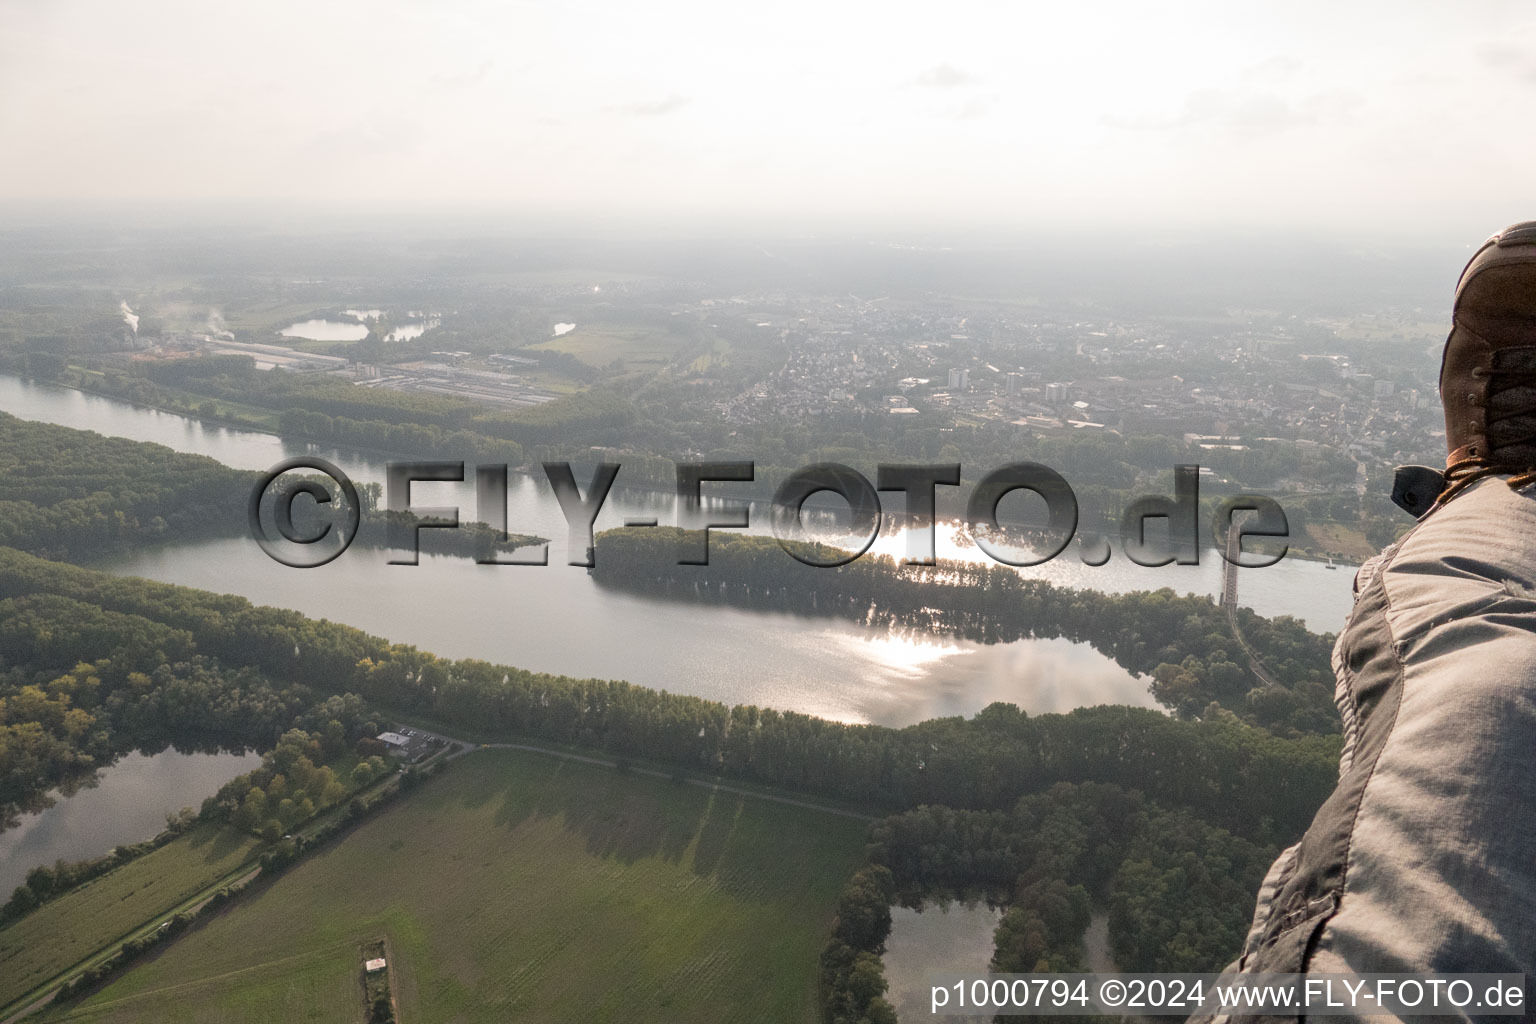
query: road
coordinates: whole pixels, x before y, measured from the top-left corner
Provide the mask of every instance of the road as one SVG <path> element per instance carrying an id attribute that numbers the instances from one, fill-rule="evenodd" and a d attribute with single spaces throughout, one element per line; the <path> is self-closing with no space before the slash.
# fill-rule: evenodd
<path id="1" fill-rule="evenodd" d="M 1242 553 L 1240 524 L 1248 519 L 1248 514 L 1244 513 L 1240 521 L 1235 513 L 1228 530 L 1223 571 L 1223 586 L 1219 604 L 1225 613 L 1230 630 L 1245 654 L 1251 671 L 1267 687 L 1275 688 L 1282 685 L 1262 664 L 1257 654 L 1250 646 L 1242 634 L 1236 613 L 1238 601 L 1238 576 Z"/>

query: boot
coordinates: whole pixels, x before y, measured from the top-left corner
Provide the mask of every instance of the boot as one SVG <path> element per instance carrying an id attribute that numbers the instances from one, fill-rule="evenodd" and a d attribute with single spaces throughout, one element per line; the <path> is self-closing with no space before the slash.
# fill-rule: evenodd
<path id="1" fill-rule="evenodd" d="M 1444 350 L 1439 386 L 1446 420 L 1448 456 L 1445 473 L 1452 486 L 1468 477 L 1499 473 L 1522 473 L 1536 468 L 1536 225 L 1535 221 L 1515 225 L 1488 239 L 1469 262 L 1458 281 L 1453 309 L 1453 325 Z"/>

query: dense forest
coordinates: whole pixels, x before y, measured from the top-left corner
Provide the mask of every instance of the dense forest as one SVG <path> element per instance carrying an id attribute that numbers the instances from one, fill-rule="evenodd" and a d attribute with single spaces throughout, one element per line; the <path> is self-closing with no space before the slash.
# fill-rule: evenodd
<path id="1" fill-rule="evenodd" d="M 996 931 L 991 969 L 1001 973 L 1090 972 L 1083 938 L 1095 907 L 1107 908 L 1111 955 L 1120 970 L 1143 972 L 1215 971 L 1231 961 L 1247 929 L 1253 894 L 1276 852 L 1272 845 L 1254 842 L 1208 824 L 1186 810 L 1165 810 L 1136 790 L 1115 785 L 1059 783 L 1002 811 L 965 810 L 931 805 L 887 817 L 873 827 L 868 862 L 845 886 L 840 898 L 837 923 L 822 955 L 824 1002 L 832 1024 L 880 1023 L 894 1019 L 883 997 L 885 987 L 879 955 L 891 926 L 890 905 L 979 899 L 1006 908 Z"/>
<path id="2" fill-rule="evenodd" d="M 341 691 L 294 681 L 291 677 L 201 652 L 196 628 L 171 624 L 138 612 L 113 610 L 81 593 L 78 597 L 9 588 L 0 603 L 0 813 L 7 822 L 19 811 L 37 808 L 50 788 L 69 785 L 131 749 L 157 751 L 169 745 L 196 750 L 271 748 L 287 730 L 307 720 L 316 706 L 326 710 L 321 729 L 334 719 L 342 722 L 353 740 L 374 720 L 364 718 L 354 698 L 336 706 L 325 699 Z M 0 557 L 29 557 L 0 548 Z"/>
<path id="3" fill-rule="evenodd" d="M 190 540 L 202 537 L 248 535 L 246 503 L 260 473 L 233 469 L 204 456 L 179 453 L 162 446 L 27 420 L 0 413 L 0 544 L 55 559 L 81 560 L 138 545 Z M 433 530 L 425 546 L 434 553 L 483 558 L 544 540 L 524 533 L 503 537 L 484 524 L 464 522 L 455 530 Z M 414 523 L 414 515 L 382 512 L 379 485 L 359 486 L 362 521 L 356 543 L 368 548 L 387 545 L 389 522 Z M 296 521 L 304 515 L 303 503 L 295 503 Z M 271 490 L 264 507 L 270 515 Z"/>
<path id="4" fill-rule="evenodd" d="M 682 601 L 703 601 L 811 615 L 834 615 L 888 628 L 957 635 L 984 642 L 1004 642 L 1031 637 L 1064 637 L 1091 645 L 1131 672 L 1147 676 L 1153 696 L 1183 718 L 1216 717 L 1226 713 L 1287 736 L 1337 732 L 1340 724 L 1332 701 L 1331 636 L 1314 634 L 1293 618 L 1267 619 L 1244 609 L 1239 612 L 1244 637 L 1283 687 L 1265 687 L 1252 672 L 1220 609 L 1204 596 L 1179 596 L 1169 589 L 1115 595 L 1056 587 L 991 562 L 945 561 L 934 567 L 900 566 L 888 556 L 868 556 L 836 568 L 815 568 L 797 561 L 772 538 L 723 533 L 710 537 L 708 566 L 678 565 L 679 530 L 650 528 L 614 530 L 599 535 L 594 578 L 604 586 Z"/>
<path id="5" fill-rule="evenodd" d="M 247 495 L 255 475 L 234 470 L 206 457 L 177 453 L 166 447 L 25 420 L 0 412 L 0 543 L 52 557 L 78 557 L 121 548 L 126 544 L 184 539 L 226 533 L 243 528 Z"/>

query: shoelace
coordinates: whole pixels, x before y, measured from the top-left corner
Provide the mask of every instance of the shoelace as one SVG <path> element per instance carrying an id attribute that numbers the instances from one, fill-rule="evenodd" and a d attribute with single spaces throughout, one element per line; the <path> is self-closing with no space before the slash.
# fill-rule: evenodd
<path id="1" fill-rule="evenodd" d="M 1536 444 L 1536 408 L 1520 408 L 1498 412 L 1490 408 L 1496 395 L 1515 387 L 1536 388 L 1536 369 L 1518 370 L 1491 368 L 1486 371 L 1474 371 L 1488 378 L 1487 398 L 1483 404 L 1485 411 L 1485 440 L 1488 450 L 1485 455 L 1464 458 L 1446 469 L 1447 486 L 1436 500 L 1434 508 L 1439 508 L 1473 483 L 1488 476 L 1510 471 L 1509 467 L 1496 465 L 1497 454 L 1492 443 L 1486 436 L 1494 424 L 1518 418 L 1530 418 L 1534 424 L 1512 438 L 1502 439 L 1498 447 L 1505 448 Z M 1506 484 L 1512 489 L 1517 490 L 1536 482 L 1536 466 L 1528 466 L 1510 477 Z"/>
<path id="2" fill-rule="evenodd" d="M 1489 383 L 1487 406 L 1491 406 L 1494 396 L 1513 387 L 1524 387 L 1536 389 L 1536 370 L 1508 370 L 1493 368 L 1487 371 Z M 1489 427 L 1496 423 L 1519 418 L 1528 418 L 1536 420 L 1536 408 L 1520 408 L 1498 412 L 1488 408 L 1486 421 Z M 1515 438 L 1502 440 L 1499 448 L 1536 443 L 1536 425 Z M 1495 454 L 1490 450 L 1491 457 Z"/>

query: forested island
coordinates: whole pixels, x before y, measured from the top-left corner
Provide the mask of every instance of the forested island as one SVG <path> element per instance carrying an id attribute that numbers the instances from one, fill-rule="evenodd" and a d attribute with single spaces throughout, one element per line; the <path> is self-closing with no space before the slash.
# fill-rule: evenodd
<path id="1" fill-rule="evenodd" d="M 233 469 L 205 456 L 180 453 L 163 446 L 20 419 L 0 411 L 0 543 L 51 558 L 79 561 L 139 545 L 191 541 L 199 538 L 249 535 L 246 501 L 262 473 Z M 434 530 L 429 544 L 431 552 L 478 558 L 543 542 L 544 538 L 523 534 L 502 535 L 484 523 L 464 522 L 455 530 Z M 416 516 L 383 511 L 379 485 L 359 486 L 360 525 L 356 543 L 366 548 L 387 546 L 391 521 L 411 526 Z M 264 507 L 270 515 L 272 490 L 268 491 Z M 295 503 L 296 514 L 303 515 L 302 503 Z"/>
<path id="2" fill-rule="evenodd" d="M 630 528 L 600 533 L 593 577 L 604 586 L 677 601 L 706 602 L 819 616 L 838 616 L 885 628 L 954 635 L 986 643 L 1058 636 L 1089 644 L 1128 670 L 1148 677 L 1152 694 L 1181 717 L 1218 717 L 1226 712 L 1286 736 L 1337 732 L 1340 724 L 1332 702 L 1331 635 L 1316 635 L 1294 618 L 1265 619 L 1244 608 L 1238 612 L 1244 636 L 1283 687 L 1265 687 L 1248 664 L 1220 609 L 1208 598 L 1165 590 L 1114 595 L 1058 587 L 991 562 L 942 561 L 936 567 L 902 566 L 887 556 L 867 556 L 837 568 L 811 567 L 794 559 L 772 538 L 717 532 L 710 537 L 708 566 L 678 565 L 681 532 L 670 528 Z"/>

